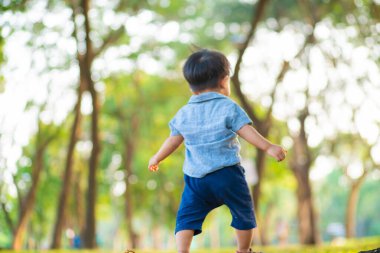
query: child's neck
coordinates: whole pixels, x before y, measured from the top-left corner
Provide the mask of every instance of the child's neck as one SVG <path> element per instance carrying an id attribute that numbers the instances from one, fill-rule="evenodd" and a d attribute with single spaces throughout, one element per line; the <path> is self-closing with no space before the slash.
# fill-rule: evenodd
<path id="1" fill-rule="evenodd" d="M 195 91 L 191 92 L 195 95 L 198 95 L 209 92 L 214 92 L 219 93 L 223 95 L 225 94 L 223 94 L 221 89 L 207 89 L 205 90 L 199 91 Z"/>

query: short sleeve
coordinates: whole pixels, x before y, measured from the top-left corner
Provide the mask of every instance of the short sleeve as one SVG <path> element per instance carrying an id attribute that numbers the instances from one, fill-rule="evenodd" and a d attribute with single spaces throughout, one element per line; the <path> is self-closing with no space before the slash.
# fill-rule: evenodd
<path id="1" fill-rule="evenodd" d="M 234 103 L 232 112 L 229 118 L 230 118 L 230 126 L 232 131 L 236 132 L 241 129 L 244 125 L 248 125 L 246 124 L 252 125 L 252 121 L 248 116 L 246 112 L 238 105 Z"/>
<path id="2" fill-rule="evenodd" d="M 176 117 L 174 117 L 169 123 L 170 132 L 170 136 L 174 136 L 181 135 L 181 134 L 177 128 L 176 125 Z"/>

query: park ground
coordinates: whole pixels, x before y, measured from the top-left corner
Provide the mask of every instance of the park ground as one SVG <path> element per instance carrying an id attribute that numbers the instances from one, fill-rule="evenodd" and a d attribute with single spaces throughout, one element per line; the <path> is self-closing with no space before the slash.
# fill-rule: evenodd
<path id="1" fill-rule="evenodd" d="M 375 249 L 380 248 L 380 237 L 371 237 L 367 238 L 362 238 L 346 240 L 340 245 L 329 245 L 325 244 L 320 246 L 306 246 L 294 245 L 281 247 L 277 246 L 272 246 L 254 247 L 254 251 L 261 251 L 265 253 L 357 253 L 361 251 L 366 251 Z M 117 253 L 120 251 L 104 250 L 75 250 L 66 249 L 62 250 L 41 250 L 31 251 L 33 250 L 18 251 L 16 252 L 23 253 L 43 252 L 50 253 L 68 253 L 74 251 L 80 253 Z M 192 253 L 232 253 L 236 251 L 232 248 L 225 248 L 223 249 L 201 249 L 192 251 Z M 142 250 L 136 249 L 132 252 L 139 253 L 176 253 L 176 250 L 166 250 L 144 249 Z M 3 253 L 13 253 L 16 251 L 0 251 Z"/>

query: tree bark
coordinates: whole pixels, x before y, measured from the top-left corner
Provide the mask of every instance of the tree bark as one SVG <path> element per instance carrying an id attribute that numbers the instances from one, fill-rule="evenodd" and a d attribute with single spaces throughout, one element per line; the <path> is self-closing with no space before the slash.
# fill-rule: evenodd
<path id="1" fill-rule="evenodd" d="M 61 242 L 62 232 L 66 217 L 66 212 L 68 199 L 71 186 L 72 177 L 73 169 L 74 153 L 76 144 L 78 140 L 81 131 L 80 126 L 82 118 L 81 112 L 82 94 L 83 96 L 84 86 L 83 81 L 81 80 L 78 87 L 77 94 L 78 98 L 74 110 L 74 115 L 75 113 L 73 124 L 71 129 L 70 138 L 66 159 L 62 185 L 61 191 L 59 197 L 53 234 L 51 245 L 51 249 L 57 249 L 61 247 Z"/>
<path id="2" fill-rule="evenodd" d="M 316 245 L 319 241 L 317 233 L 317 229 L 316 220 L 311 187 L 309 179 L 309 172 L 308 168 L 304 167 L 300 167 L 293 170 L 297 181 L 297 194 L 298 210 L 297 212 L 299 224 L 299 239 L 302 244 Z"/>
<path id="3" fill-rule="evenodd" d="M 299 133 L 292 135 L 294 144 L 293 151 L 293 156 L 290 162 L 290 166 L 297 180 L 297 195 L 298 209 L 297 213 L 299 225 L 298 226 L 299 237 L 300 243 L 312 245 L 318 244 L 320 241 L 317 228 L 315 211 L 313 203 L 313 199 L 311 185 L 309 177 L 309 173 L 313 158 L 310 152 L 307 142 L 307 138 L 305 130 L 305 121 L 309 113 L 306 108 L 299 116 L 300 125 L 301 125 Z"/>
<path id="4" fill-rule="evenodd" d="M 100 151 L 100 142 L 99 129 L 98 125 L 100 105 L 97 92 L 92 78 L 91 69 L 94 55 L 90 36 L 91 28 L 90 22 L 88 14 L 90 4 L 89 0 L 83 0 L 81 3 L 82 10 L 84 15 L 86 51 L 84 57 L 83 68 L 80 70 L 83 71 L 84 78 L 92 98 L 91 128 L 91 135 L 92 147 L 89 164 L 88 185 L 86 203 L 87 203 L 86 212 L 86 221 L 83 233 L 83 242 L 85 248 L 96 248 L 96 206 L 95 208 L 97 191 L 96 176 L 96 169 L 97 169 Z"/>
<path id="5" fill-rule="evenodd" d="M 95 209 L 97 191 L 96 176 L 96 169 L 98 165 L 99 156 L 100 150 L 99 132 L 98 127 L 99 103 L 97 93 L 94 88 L 94 85 L 91 79 L 90 90 L 92 101 L 93 109 L 91 121 L 91 131 L 92 149 L 89 164 L 88 186 L 87 193 L 86 204 L 87 202 L 86 215 L 86 220 L 83 237 L 84 243 L 85 248 L 96 248 L 96 225 L 95 221 L 96 213 L 96 207 Z"/>
<path id="6" fill-rule="evenodd" d="M 35 162 L 33 168 L 32 181 L 32 185 L 20 208 L 21 208 L 21 215 L 18 223 L 14 232 L 12 247 L 12 249 L 17 250 L 21 250 L 25 233 L 27 228 L 28 222 L 32 212 L 34 204 L 36 198 L 37 186 L 39 182 L 41 172 L 43 168 L 43 154 L 44 150 L 38 150 L 36 155 Z"/>
<path id="7" fill-rule="evenodd" d="M 5 217 L 6 223 L 11 233 L 14 234 L 15 229 L 12 218 L 11 217 L 7 209 L 6 210 L 6 206 L 5 203 L 1 202 L 1 207 Z"/>
<path id="8" fill-rule="evenodd" d="M 84 196 L 81 185 L 82 173 L 80 171 L 76 173 L 74 185 L 74 207 L 75 219 L 76 229 L 75 233 L 77 234 L 79 231 L 83 231 L 84 227 L 84 210 L 83 200 Z"/>
<path id="9" fill-rule="evenodd" d="M 239 75 L 242 61 L 245 52 L 247 48 L 255 33 L 258 24 L 264 14 L 265 8 L 269 1 L 267 0 L 260 0 L 257 4 L 257 8 L 253 9 L 250 29 L 245 40 L 242 45 L 238 49 L 238 56 L 237 61 L 234 68 L 234 73 L 231 79 L 233 86 L 238 97 L 243 107 L 246 111 L 249 117 L 253 120 L 253 123 L 257 129 L 258 127 L 259 121 L 254 111 L 253 107 L 249 104 L 241 89 L 241 83 Z"/>
<path id="10" fill-rule="evenodd" d="M 100 104 L 98 96 L 92 76 L 92 65 L 94 58 L 100 54 L 113 43 L 117 41 L 123 34 L 124 28 L 122 27 L 115 31 L 110 32 L 106 37 L 100 47 L 94 50 L 90 36 L 91 32 L 91 27 L 89 15 L 90 4 L 90 0 L 80 0 L 80 8 L 76 8 L 73 3 L 73 12 L 75 17 L 77 12 L 76 9 L 80 9 L 81 13 L 84 17 L 85 45 L 86 45 L 84 55 L 78 55 L 78 59 L 80 68 L 80 73 L 83 78 L 86 88 L 90 93 L 92 100 L 91 127 L 91 134 L 92 148 L 89 163 L 88 186 L 86 200 L 86 217 L 84 227 L 82 234 L 83 244 L 85 248 L 96 248 L 96 199 L 97 193 L 96 174 L 101 150 L 99 128 L 99 120 Z M 120 1 L 120 2 L 117 8 L 119 10 L 125 7 L 125 1 Z M 75 37 L 78 43 L 77 35 Z"/>
<path id="11" fill-rule="evenodd" d="M 43 156 L 45 148 L 38 147 L 33 166 L 32 179 L 32 185 L 22 203 L 21 209 L 21 213 L 20 218 L 14 232 L 13 240 L 12 245 L 12 249 L 17 250 L 21 250 L 22 248 L 24 236 L 28 225 L 35 202 L 37 189 L 39 182 L 41 172 L 43 169 Z"/>
<path id="12" fill-rule="evenodd" d="M 130 243 L 131 241 L 131 247 L 134 249 L 138 248 L 138 236 L 133 227 L 133 212 L 134 208 L 133 197 L 133 185 L 129 183 L 130 178 L 133 174 L 132 163 L 135 153 L 136 145 L 136 136 L 138 135 L 139 121 L 137 114 L 135 114 L 131 117 L 130 128 L 130 132 L 125 134 L 124 143 L 125 149 L 123 158 L 124 162 L 125 172 L 125 182 L 126 186 L 125 197 L 125 212 L 126 222 Z M 123 120 L 121 120 L 121 124 L 124 124 Z"/>
<path id="13" fill-rule="evenodd" d="M 42 137 L 41 128 L 40 126 L 37 134 L 36 149 L 36 153 L 34 157 L 32 168 L 32 182 L 31 186 L 26 195 L 22 200 L 20 208 L 20 212 L 19 219 L 17 225 L 14 230 L 13 240 L 12 245 L 12 249 L 16 250 L 20 250 L 22 248 L 24 236 L 26 232 L 28 223 L 30 219 L 36 200 L 37 188 L 39 184 L 41 173 L 44 167 L 44 163 L 43 158 L 44 158 L 44 154 L 49 143 L 54 139 L 56 135 L 52 135 L 43 141 Z"/>
<path id="14" fill-rule="evenodd" d="M 51 249 L 56 249 L 61 248 L 61 243 L 62 231 L 65 223 L 67 208 L 67 204 L 70 190 L 72 182 L 74 155 L 75 147 L 80 135 L 81 129 L 80 127 L 82 119 L 81 108 L 83 92 L 86 90 L 86 85 L 82 69 L 83 69 L 83 60 L 79 52 L 77 50 L 77 59 L 80 70 L 79 83 L 77 90 L 77 100 L 76 104 L 74 108 L 74 120 L 71 128 L 69 145 L 65 163 L 65 169 L 63 177 L 63 181 L 56 213 L 56 218 L 51 245 Z M 75 7 L 71 2 L 72 12 L 72 21 L 74 25 L 73 36 L 78 46 L 77 30 L 76 23 L 75 21 L 77 12 Z"/>
<path id="15" fill-rule="evenodd" d="M 261 150 L 257 149 L 255 163 L 257 171 L 258 180 L 256 184 L 252 186 L 253 198 L 255 209 L 258 210 L 259 208 L 259 199 L 261 192 L 261 183 L 265 167 L 266 159 L 265 152 Z M 267 135 L 262 135 L 265 137 L 267 137 Z"/>
<path id="16" fill-rule="evenodd" d="M 139 236 L 136 232 L 133 226 L 134 208 L 134 204 L 133 200 L 134 190 L 133 184 L 130 183 L 131 176 L 133 175 L 133 161 L 135 154 L 139 132 L 140 124 L 140 119 L 141 111 L 145 103 L 144 98 L 142 91 L 140 87 L 140 81 L 139 74 L 135 72 L 134 79 L 131 83 L 135 88 L 140 104 L 134 112 L 130 116 L 126 117 L 120 109 L 116 110 L 115 114 L 120 124 L 121 132 L 123 137 L 124 145 L 123 161 L 125 172 L 125 178 L 126 190 L 124 195 L 125 199 L 125 213 L 126 223 L 129 239 L 132 248 L 135 249 L 139 247 Z M 130 127 L 125 127 L 126 124 Z"/>
<path id="17" fill-rule="evenodd" d="M 290 162 L 290 166 L 292 171 L 295 176 L 297 183 L 297 197 L 298 207 L 297 211 L 298 221 L 299 243 L 311 245 L 319 244 L 321 240 L 319 234 L 316 221 L 317 219 L 313 199 L 312 189 L 309 177 L 310 168 L 313 162 L 313 157 L 307 142 L 307 135 L 305 129 L 305 119 L 309 116 L 308 105 L 307 101 L 304 108 L 297 117 L 300 123 L 300 129 L 298 133 L 291 136 L 294 143 L 293 152 L 294 150 L 293 156 Z M 312 31 L 305 39 L 303 46 L 296 56 L 299 57 L 309 44 L 313 44 L 315 41 L 314 35 L 315 27 L 319 19 L 316 14 L 316 10 L 309 1 L 304 0 L 300 0 L 300 6 L 303 7 L 305 12 L 308 12 L 307 21 L 312 26 Z M 305 92 L 306 99 L 310 96 L 308 87 Z M 307 66 L 310 67 L 308 62 Z"/>
<path id="18" fill-rule="evenodd" d="M 364 182 L 367 174 L 368 173 L 364 172 L 363 175 L 356 180 L 352 182 L 351 187 L 349 193 L 347 205 L 346 210 L 346 218 L 345 216 L 346 224 L 346 237 L 349 238 L 354 238 L 356 235 L 356 220 L 357 204 L 359 196 L 360 188 Z"/>

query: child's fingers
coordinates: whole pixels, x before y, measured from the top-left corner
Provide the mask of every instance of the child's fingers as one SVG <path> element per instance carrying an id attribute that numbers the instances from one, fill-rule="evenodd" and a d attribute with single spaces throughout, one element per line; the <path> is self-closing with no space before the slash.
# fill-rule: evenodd
<path id="1" fill-rule="evenodd" d="M 158 165 L 151 165 L 150 167 L 149 165 L 149 170 L 152 171 L 157 171 L 158 169 Z"/>
<path id="2" fill-rule="evenodd" d="M 283 161 L 286 157 L 286 153 L 282 154 L 280 154 L 277 156 L 277 160 L 278 162 Z"/>
<path id="3" fill-rule="evenodd" d="M 279 162 L 284 160 L 285 159 L 287 154 L 287 150 L 283 149 L 282 148 L 282 152 L 281 152 L 278 157 L 279 159 L 278 160 Z"/>

